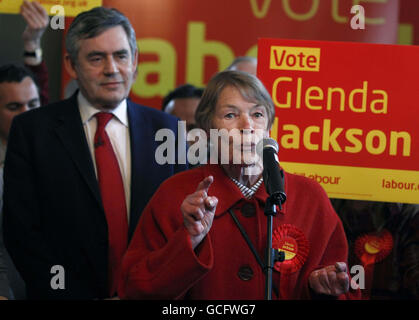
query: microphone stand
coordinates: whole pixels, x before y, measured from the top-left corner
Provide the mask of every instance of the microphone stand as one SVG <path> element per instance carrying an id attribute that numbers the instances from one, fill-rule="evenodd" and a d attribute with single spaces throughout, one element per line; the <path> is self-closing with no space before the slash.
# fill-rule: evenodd
<path id="1" fill-rule="evenodd" d="M 267 250 L 265 260 L 265 272 L 266 276 L 265 289 L 265 300 L 272 300 L 272 278 L 273 270 L 275 262 L 283 262 L 285 259 L 285 254 L 283 251 L 279 252 L 272 248 L 272 238 L 273 232 L 272 228 L 273 224 L 273 218 L 276 214 L 276 206 L 277 204 L 281 210 L 282 206 L 286 199 L 285 193 L 283 194 L 276 194 L 272 195 L 267 198 L 265 206 L 264 213 L 267 217 Z M 278 284 L 278 296 L 280 293 L 280 287 Z M 281 175 L 283 178 L 283 172 L 281 169 Z"/>

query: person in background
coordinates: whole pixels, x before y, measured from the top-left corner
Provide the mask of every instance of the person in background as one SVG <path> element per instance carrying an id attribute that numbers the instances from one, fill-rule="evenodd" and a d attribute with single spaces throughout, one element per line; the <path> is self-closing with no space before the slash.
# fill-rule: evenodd
<path id="1" fill-rule="evenodd" d="M 233 62 L 228 66 L 226 70 L 234 70 L 246 72 L 256 76 L 257 72 L 257 59 L 253 57 L 247 56 L 240 56 L 233 60 Z"/>
<path id="2" fill-rule="evenodd" d="M 48 25 L 49 19 L 47 12 L 37 1 L 32 2 L 24 1 L 21 7 L 21 15 L 26 22 L 26 26 L 23 32 L 22 37 L 24 51 L 23 60 L 25 67 L 12 64 L 4 65 L 0 67 L 0 298 L 15 299 L 25 299 L 26 295 L 25 290 L 25 284 L 16 269 L 3 243 L 2 229 L 3 185 L 3 169 L 10 127 L 13 119 L 17 115 L 21 113 L 38 107 L 43 104 L 47 104 L 49 100 L 48 87 L 48 73 L 46 65 L 42 58 L 41 39 Z"/>
<path id="3" fill-rule="evenodd" d="M 202 88 L 198 88 L 190 84 L 186 84 L 178 87 L 165 96 L 162 102 L 162 110 L 167 113 L 177 117 L 181 120 L 186 122 L 186 126 L 187 132 L 196 127 L 195 118 L 195 113 L 202 96 L 204 90 Z"/>
<path id="4" fill-rule="evenodd" d="M 11 64 L 0 67 L 0 296 L 5 296 L 9 298 L 15 297 L 21 299 L 25 297 L 24 288 L 24 284 L 16 270 L 7 252 L 4 247 L 2 233 L 2 209 L 3 203 L 2 199 L 3 195 L 3 173 L 4 161 L 8 142 L 9 132 L 13 118 L 17 115 L 40 106 L 40 98 L 38 89 L 34 77 L 28 69 Z"/>
<path id="5" fill-rule="evenodd" d="M 264 210 L 267 194 L 262 175 L 263 161 L 255 152 L 257 143 L 268 136 L 274 119 L 275 111 L 270 95 L 256 77 L 248 73 L 236 71 L 224 71 L 214 76 L 207 85 L 196 113 L 197 126 L 208 134 L 211 129 L 228 130 L 230 136 L 213 136 L 212 145 L 218 145 L 217 157 L 211 152 L 212 161 L 208 164 L 177 174 L 164 182 L 147 205 L 123 260 L 122 275 L 119 285 L 119 296 L 124 299 L 244 299 L 264 299 L 265 267 L 263 262 L 266 245 L 267 220 Z M 280 212 L 273 218 L 273 247 L 285 253 L 285 261 L 276 263 L 273 278 L 273 299 L 359 298 L 359 291 L 349 286 L 350 280 L 346 264 L 347 256 L 347 242 L 341 222 L 333 209 L 325 192 L 318 183 L 302 176 L 285 173 L 284 179 L 285 191 L 288 197 Z M 228 161 L 220 162 L 224 154 Z"/>
<path id="6" fill-rule="evenodd" d="M 29 299 L 94 299 L 117 298 L 116 286 L 119 278 L 121 261 L 144 207 L 160 184 L 170 176 L 187 168 L 187 164 L 159 164 L 156 158 L 156 150 L 161 144 L 155 141 L 155 134 L 161 129 L 170 129 L 177 138 L 177 118 L 154 109 L 135 104 L 127 98 L 133 82 L 138 59 L 137 38 L 129 20 L 119 10 L 102 7 L 97 7 L 81 13 L 74 19 L 68 30 L 65 41 L 66 45 L 65 66 L 71 77 L 77 79 L 79 90 L 70 98 L 20 115 L 14 118 L 10 132 L 4 171 L 4 242 L 17 268 L 25 282 Z M 177 150 L 173 150 L 173 158 L 177 159 Z"/>
<path id="7" fill-rule="evenodd" d="M 10 128 L 14 117 L 28 110 L 36 108 L 40 106 L 40 96 L 34 75 L 27 69 L 13 64 L 9 64 L 0 67 L 0 164 L 3 168 Z"/>
<path id="8" fill-rule="evenodd" d="M 6 149 L 8 134 L 13 117 L 36 106 L 47 104 L 49 102 L 48 85 L 48 74 L 46 65 L 42 58 L 41 40 L 49 22 L 49 18 L 47 12 L 37 1 L 29 2 L 25 0 L 21 7 L 21 15 L 26 22 L 26 26 L 22 34 L 22 39 L 24 52 L 23 57 L 24 67 L 12 64 L 5 65 L 2 69 L 2 79 L 1 96 L 2 100 L 0 114 L 0 162 L 3 166 Z M 7 103 L 11 106 L 6 107 Z"/>
<path id="9" fill-rule="evenodd" d="M 379 300 L 398 299 L 419 299 L 419 204 L 409 204 L 339 199 L 331 199 L 332 204 L 342 221 L 349 244 L 349 265 L 362 265 L 365 272 L 365 288 L 361 290 L 363 299 Z"/>
<path id="10" fill-rule="evenodd" d="M 40 95 L 41 105 L 46 105 L 49 101 L 48 72 L 46 64 L 43 58 L 41 43 L 42 37 L 49 23 L 49 19 L 47 11 L 36 1 L 28 2 L 30 1 L 25 0 L 21 7 L 21 14 L 27 24 L 22 35 L 23 45 L 24 50 L 23 59 L 25 66 L 34 74 L 40 89 Z"/>

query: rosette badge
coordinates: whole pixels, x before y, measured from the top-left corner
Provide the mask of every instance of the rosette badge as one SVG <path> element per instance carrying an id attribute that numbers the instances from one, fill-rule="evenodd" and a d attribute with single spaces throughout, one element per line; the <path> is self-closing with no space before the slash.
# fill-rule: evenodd
<path id="1" fill-rule="evenodd" d="M 273 236 L 273 247 L 279 251 L 284 252 L 285 256 L 285 260 L 282 262 L 276 262 L 274 268 L 279 272 L 283 274 L 288 274 L 293 273 L 300 269 L 304 264 L 307 258 L 309 251 L 309 243 L 305 236 L 303 232 L 296 227 L 290 224 L 285 224 L 280 226 L 274 231 Z"/>
<path id="2" fill-rule="evenodd" d="M 384 259 L 389 255 L 393 247 L 393 238 L 391 234 L 388 230 L 385 229 L 379 233 L 372 233 L 361 236 L 356 240 L 355 245 L 355 253 L 364 266 L 382 261 Z"/>

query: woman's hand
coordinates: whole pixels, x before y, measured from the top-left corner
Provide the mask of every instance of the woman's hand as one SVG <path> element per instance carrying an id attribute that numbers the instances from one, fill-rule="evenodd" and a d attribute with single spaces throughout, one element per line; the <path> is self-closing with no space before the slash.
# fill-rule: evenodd
<path id="1" fill-rule="evenodd" d="M 345 293 L 349 291 L 349 277 L 347 271 L 346 263 L 342 262 L 338 262 L 334 265 L 330 265 L 312 272 L 309 277 L 309 284 L 312 290 L 314 290 L 316 293 L 329 295 L 338 296 Z"/>
<path id="2" fill-rule="evenodd" d="M 200 182 L 195 192 L 187 196 L 181 205 L 181 209 L 183 216 L 185 226 L 190 235 L 193 250 L 195 249 L 209 231 L 212 225 L 213 220 L 218 200 L 216 197 L 208 197 L 208 190 L 213 181 L 214 177 L 210 176 Z"/>

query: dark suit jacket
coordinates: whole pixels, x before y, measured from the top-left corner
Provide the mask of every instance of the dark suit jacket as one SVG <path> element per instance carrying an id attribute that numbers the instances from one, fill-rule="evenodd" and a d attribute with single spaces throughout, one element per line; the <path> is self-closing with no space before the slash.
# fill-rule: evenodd
<path id="1" fill-rule="evenodd" d="M 14 118 L 10 132 L 4 172 L 4 238 L 6 246 L 16 266 L 26 283 L 28 299 L 79 299 L 104 298 L 108 296 L 108 247 L 107 224 L 92 160 L 83 128 L 75 94 L 69 99 L 25 113 Z M 143 209 L 159 185 L 168 177 L 187 168 L 187 165 L 158 165 L 155 160 L 155 151 L 161 142 L 155 142 L 155 132 L 162 128 L 172 129 L 177 138 L 177 122 L 175 118 L 156 110 L 135 104 L 128 100 L 127 104 L 131 145 L 131 192 L 129 238 L 131 238 Z M 50 284 L 55 274 L 50 272 L 53 265 L 62 265 L 65 272 L 65 289 L 52 289 Z"/>

